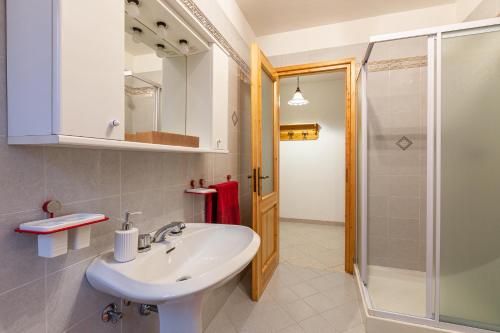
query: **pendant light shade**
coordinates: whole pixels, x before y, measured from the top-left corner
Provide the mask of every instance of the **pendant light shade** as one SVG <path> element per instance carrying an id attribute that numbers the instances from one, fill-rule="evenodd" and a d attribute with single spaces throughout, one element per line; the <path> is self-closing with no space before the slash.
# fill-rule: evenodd
<path id="1" fill-rule="evenodd" d="M 310 102 L 308 100 L 304 98 L 300 89 L 299 82 L 299 75 L 297 78 L 297 88 L 292 98 L 288 101 L 288 105 L 295 106 L 299 106 L 306 105 Z"/>

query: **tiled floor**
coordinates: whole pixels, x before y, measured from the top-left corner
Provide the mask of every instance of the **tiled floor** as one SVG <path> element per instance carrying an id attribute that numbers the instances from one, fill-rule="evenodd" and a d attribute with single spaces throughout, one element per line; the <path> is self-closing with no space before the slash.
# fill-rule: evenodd
<path id="1" fill-rule="evenodd" d="M 297 333 L 365 333 L 356 299 L 354 278 L 343 272 L 344 248 L 344 227 L 288 222 L 282 222 L 280 226 L 281 238 L 281 261 L 273 277 L 259 302 L 255 303 L 250 300 L 246 287 L 249 281 L 244 280 L 232 294 L 209 326 L 205 333 L 272 333 L 276 332 Z"/>

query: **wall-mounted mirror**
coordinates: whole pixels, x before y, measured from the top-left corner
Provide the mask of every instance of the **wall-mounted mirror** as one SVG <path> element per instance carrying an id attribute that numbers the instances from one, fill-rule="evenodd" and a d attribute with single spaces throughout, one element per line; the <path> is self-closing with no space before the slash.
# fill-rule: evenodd
<path id="1" fill-rule="evenodd" d="M 140 0 L 137 13 L 125 13 L 125 140 L 132 141 L 199 147 L 199 139 L 195 136 L 187 136 L 187 76 L 188 56 L 209 50 L 208 45 L 197 35 L 169 8 L 159 0 Z"/>
<path id="2" fill-rule="evenodd" d="M 126 140 L 148 142 L 149 132 L 161 132 L 184 135 L 186 134 L 186 56 L 177 56 L 169 58 L 164 56 L 164 47 L 160 46 L 155 50 L 145 43 L 130 30 L 125 33 L 125 124 Z"/>

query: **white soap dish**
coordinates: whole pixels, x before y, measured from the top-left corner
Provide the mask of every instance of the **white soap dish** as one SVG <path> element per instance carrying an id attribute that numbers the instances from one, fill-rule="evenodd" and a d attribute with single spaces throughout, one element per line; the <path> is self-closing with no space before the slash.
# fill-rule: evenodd
<path id="1" fill-rule="evenodd" d="M 23 223 L 15 231 L 21 233 L 28 233 L 38 235 L 38 256 L 50 258 L 67 253 L 68 247 L 68 237 L 69 239 L 69 248 L 74 250 L 84 248 L 90 246 L 90 224 L 101 223 L 110 219 L 102 214 L 73 214 L 69 215 Z"/>
<path id="2" fill-rule="evenodd" d="M 207 194 L 214 193 L 218 192 L 214 189 L 208 188 L 195 188 L 191 189 L 187 189 L 185 192 L 187 193 L 198 194 Z"/>

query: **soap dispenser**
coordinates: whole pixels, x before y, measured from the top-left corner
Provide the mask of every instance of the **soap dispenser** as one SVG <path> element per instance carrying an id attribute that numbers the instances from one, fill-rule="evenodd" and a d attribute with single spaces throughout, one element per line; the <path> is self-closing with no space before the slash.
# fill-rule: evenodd
<path id="1" fill-rule="evenodd" d="M 134 228 L 130 218 L 134 215 L 139 215 L 143 212 L 126 212 L 125 222 L 122 225 L 122 230 L 115 230 L 114 249 L 114 257 L 116 261 L 121 262 L 127 262 L 135 259 L 137 254 L 138 244 L 138 237 L 139 233 L 137 228 Z"/>

